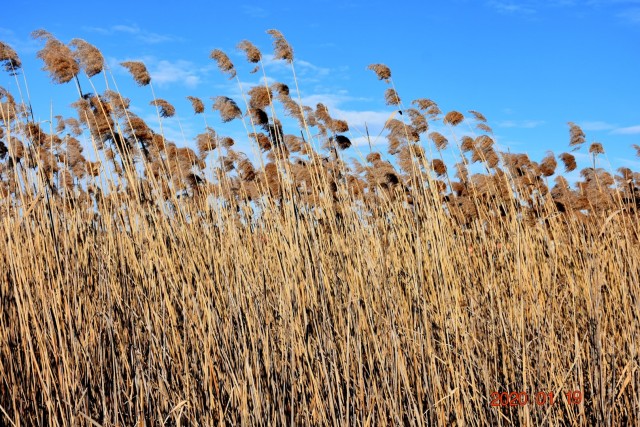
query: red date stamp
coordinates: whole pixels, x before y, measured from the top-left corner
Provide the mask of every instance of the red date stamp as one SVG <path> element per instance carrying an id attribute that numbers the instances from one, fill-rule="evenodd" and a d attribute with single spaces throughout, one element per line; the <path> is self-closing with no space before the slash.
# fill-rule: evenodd
<path id="1" fill-rule="evenodd" d="M 490 396 L 491 397 L 490 406 L 493 407 L 513 407 L 524 406 L 530 404 L 534 404 L 538 406 L 553 405 L 557 403 L 559 399 L 555 396 L 553 392 L 541 392 L 534 393 L 520 392 L 492 392 Z M 583 400 L 583 394 L 580 390 L 575 390 L 562 393 L 568 404 L 577 405 L 581 404 Z"/>

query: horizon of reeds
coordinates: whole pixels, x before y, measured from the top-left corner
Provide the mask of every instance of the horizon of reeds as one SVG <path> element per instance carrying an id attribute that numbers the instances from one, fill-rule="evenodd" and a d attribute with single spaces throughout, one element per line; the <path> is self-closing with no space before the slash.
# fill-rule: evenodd
<path id="1" fill-rule="evenodd" d="M 347 121 L 333 117 L 326 105 L 301 106 L 293 48 L 278 30 L 270 30 L 276 58 L 290 65 L 294 82 L 242 88 L 237 69 L 224 51 L 215 48 L 209 57 L 241 88 L 242 101 L 223 96 L 188 97 L 196 116 L 212 107 L 223 123 L 241 121 L 256 155 L 243 153 L 221 127 L 210 128 L 205 117 L 194 148 L 178 146 L 131 111 L 131 101 L 108 86 L 99 94 L 93 79 L 108 72 L 99 50 L 80 38 L 65 44 L 43 29 L 33 33 L 45 43 L 37 55 L 55 84 L 74 82 L 76 117 L 53 116 L 49 130 L 35 121 L 30 102 L 0 87 L 0 214 L 3 230 L 0 246 L 0 421 L 10 425 L 254 424 L 443 425 L 632 425 L 640 421 L 639 324 L 639 243 L 640 173 L 622 167 L 614 174 L 596 166 L 606 148 L 600 143 L 587 144 L 583 129 L 569 121 L 569 150 L 558 155 L 550 152 L 538 162 L 521 153 L 501 152 L 496 146 L 489 123 L 481 112 L 442 111 L 432 99 L 418 98 L 405 105 L 386 64 L 368 66 L 386 86 L 380 97 L 399 112 L 385 122 L 386 154 L 372 149 L 358 160 L 345 159 L 353 148 Z M 137 84 L 148 87 L 160 122 L 176 114 L 171 102 L 155 96 L 152 79 L 142 61 L 123 62 Z M 492 392 L 555 393 L 555 405 L 490 406 Z M 17 84 L 22 62 L 12 47 L 0 42 L 0 63 Z M 580 170 L 581 179 L 572 186 L 558 170 L 577 171 L 576 149 L 587 148 L 593 162 Z M 246 39 L 237 46 L 267 81 L 260 50 Z M 580 404 L 563 401 L 563 392 L 582 392 Z M 455 166 L 443 161 L 446 149 L 458 154 Z M 86 160 L 90 149 L 96 161 Z"/>

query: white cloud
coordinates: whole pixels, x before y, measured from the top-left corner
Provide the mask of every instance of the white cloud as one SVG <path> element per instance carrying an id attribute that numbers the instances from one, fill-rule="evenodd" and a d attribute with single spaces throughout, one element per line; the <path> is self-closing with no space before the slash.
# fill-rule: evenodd
<path id="1" fill-rule="evenodd" d="M 614 129 L 611 133 L 614 134 L 629 135 L 633 135 L 640 134 L 640 125 L 626 127 Z"/>
<path id="2" fill-rule="evenodd" d="M 268 11 L 265 9 L 257 6 L 249 5 L 243 5 L 242 8 L 243 13 L 248 16 L 252 18 L 266 18 L 268 15 Z"/>
<path id="3" fill-rule="evenodd" d="M 506 121 L 497 122 L 497 127 L 508 128 L 524 128 L 529 129 L 538 127 L 545 123 L 544 121 L 540 120 L 504 120 Z"/>
<path id="4" fill-rule="evenodd" d="M 366 137 L 368 136 L 361 136 L 350 139 L 354 147 L 369 147 L 370 143 L 372 147 L 374 146 L 382 144 L 387 142 L 386 138 L 377 138 L 374 136 Z"/>
<path id="5" fill-rule="evenodd" d="M 152 85 L 160 87 L 167 87 L 171 85 L 178 84 L 182 85 L 190 89 L 197 87 L 201 82 L 201 76 L 209 70 L 198 67 L 193 63 L 189 61 L 181 60 L 172 61 L 168 60 L 159 60 L 152 56 L 144 56 L 144 57 L 120 59 L 112 57 L 107 57 L 106 61 L 110 69 L 114 70 L 120 74 L 129 74 L 127 70 L 119 64 L 125 61 L 140 61 L 144 63 L 151 77 Z"/>
<path id="6" fill-rule="evenodd" d="M 385 111 L 374 111 L 366 110 L 362 111 L 354 110 L 344 110 L 337 108 L 329 111 L 336 118 L 346 120 L 351 127 L 360 127 L 364 128 L 365 123 L 369 129 L 381 129 L 388 120 L 392 118 L 393 112 Z"/>
<path id="7" fill-rule="evenodd" d="M 585 121 L 578 124 L 583 130 L 588 131 L 601 131 L 615 129 L 618 125 L 608 123 L 603 121 Z"/>
<path id="8" fill-rule="evenodd" d="M 295 63 L 296 68 L 302 68 L 306 74 L 306 72 L 315 73 L 317 77 L 321 77 L 326 76 L 330 73 L 331 70 L 329 68 L 321 67 L 315 65 L 307 61 L 303 60 L 296 60 Z"/>
<path id="9" fill-rule="evenodd" d="M 507 14 L 533 15 L 544 9 L 551 8 L 578 8 L 582 9 L 589 8 L 597 10 L 605 8 L 610 8 L 615 7 L 619 12 L 614 15 L 621 19 L 634 24 L 640 23 L 640 6 L 640 0 L 487 0 L 484 4 L 500 13 Z"/>
<path id="10" fill-rule="evenodd" d="M 513 13 L 532 14 L 536 12 L 536 9 L 529 5 L 524 2 L 520 2 L 499 0 L 491 0 L 486 3 L 490 7 L 501 13 Z"/>
<path id="11" fill-rule="evenodd" d="M 117 33 L 124 33 L 129 34 L 136 39 L 147 44 L 154 44 L 177 40 L 177 38 L 171 35 L 155 33 L 141 29 L 138 25 L 127 25 L 119 24 L 107 28 L 101 27 L 93 27 L 85 26 L 81 28 L 84 30 L 97 33 L 104 35 L 111 35 Z"/>
<path id="12" fill-rule="evenodd" d="M 169 141 L 175 142 L 179 146 L 188 146 L 194 149 L 195 145 L 193 141 L 198 132 L 196 125 L 192 120 L 183 120 L 179 117 L 177 115 L 171 118 L 159 118 L 153 106 L 149 106 L 142 117 L 145 122 L 157 132 L 160 133 L 161 128 L 164 137 Z M 162 126 L 159 125 L 161 120 Z"/>
<path id="13" fill-rule="evenodd" d="M 617 17 L 634 24 L 640 24 L 640 8 L 636 7 L 634 8 L 629 8 L 617 14 Z"/>
<path id="14" fill-rule="evenodd" d="M 296 58 L 294 61 L 294 65 L 297 77 L 299 81 L 310 82 L 316 82 L 336 71 L 329 68 L 318 66 L 308 61 Z M 291 67 L 292 66 L 285 61 L 275 59 L 273 54 L 263 54 L 263 61 L 265 69 L 268 69 L 270 73 L 291 76 L 292 71 Z"/>
<path id="15" fill-rule="evenodd" d="M 195 88 L 200 82 L 200 78 L 196 73 L 198 70 L 194 64 L 188 61 L 181 60 L 175 61 L 161 60 L 152 66 L 149 70 L 152 80 L 152 82 L 160 86 L 167 86 L 176 83 L 180 83 L 189 88 Z"/>
<path id="16" fill-rule="evenodd" d="M 41 42 L 30 37 L 26 38 L 18 37 L 14 31 L 6 28 L 0 27 L 0 40 L 8 44 L 12 48 L 16 51 L 19 56 L 26 54 L 35 52 L 41 48 Z"/>
<path id="17" fill-rule="evenodd" d="M 640 168 L 640 161 L 632 160 L 628 158 L 617 157 L 615 159 L 617 163 L 637 170 L 638 169 Z"/>
<path id="18" fill-rule="evenodd" d="M 350 96 L 344 91 L 341 93 L 320 93 L 302 97 L 302 103 L 313 108 L 319 103 L 324 104 L 329 110 L 330 115 L 336 119 L 346 120 L 353 132 L 364 134 L 365 130 L 365 124 L 371 133 L 377 135 L 382 129 L 387 121 L 397 112 L 393 110 L 384 110 L 380 111 L 372 110 L 361 110 L 341 107 L 348 102 L 359 101 L 363 101 L 363 99 Z"/>
<path id="19" fill-rule="evenodd" d="M 139 32 L 141 30 L 136 26 L 119 25 L 115 25 L 110 28 L 114 32 L 122 32 L 131 34 L 135 34 Z"/>
<path id="20" fill-rule="evenodd" d="M 311 95 L 304 96 L 300 99 L 304 105 L 308 105 L 315 108 L 318 103 L 321 103 L 328 107 L 331 113 L 340 105 L 346 102 L 354 100 L 354 98 L 344 93 L 318 93 Z M 294 97 L 294 99 L 298 99 Z"/>

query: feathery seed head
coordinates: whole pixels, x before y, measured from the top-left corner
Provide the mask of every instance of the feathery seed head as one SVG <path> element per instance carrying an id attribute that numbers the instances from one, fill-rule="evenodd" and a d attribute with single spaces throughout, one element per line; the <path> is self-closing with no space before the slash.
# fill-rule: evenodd
<path id="1" fill-rule="evenodd" d="M 412 104 L 417 106 L 418 109 L 425 111 L 434 106 L 436 106 L 435 102 L 429 99 L 423 98 L 419 98 L 412 101 Z"/>
<path id="2" fill-rule="evenodd" d="M 428 122 L 424 115 L 418 110 L 414 108 L 410 108 L 406 110 L 411 120 L 413 128 L 420 134 L 426 133 L 429 127 Z"/>
<path id="3" fill-rule="evenodd" d="M 444 162 L 440 159 L 433 159 L 431 163 L 431 167 L 434 172 L 439 176 L 443 176 L 447 173 L 447 168 Z"/>
<path id="4" fill-rule="evenodd" d="M 493 132 L 492 128 L 485 123 L 478 123 L 476 126 L 476 128 L 482 131 L 487 133 L 492 134 Z"/>
<path id="5" fill-rule="evenodd" d="M 228 149 L 228 148 L 232 147 L 235 143 L 235 142 L 232 138 L 228 137 L 224 137 L 220 139 L 219 142 L 221 146 Z"/>
<path id="6" fill-rule="evenodd" d="M 451 111 L 445 115 L 444 119 L 444 123 L 449 124 L 453 126 L 456 126 L 461 123 L 464 119 L 464 117 L 460 112 L 456 111 Z"/>
<path id="7" fill-rule="evenodd" d="M 82 69 L 83 69 L 89 78 L 99 74 L 104 68 L 104 58 L 99 49 L 87 42 L 81 39 L 76 38 L 70 42 L 70 46 L 75 48 L 74 56 Z"/>
<path id="8" fill-rule="evenodd" d="M 215 131 L 211 128 L 207 128 L 206 132 L 197 135 L 196 140 L 196 144 L 198 148 L 201 157 L 204 158 L 208 152 L 213 151 L 217 145 L 216 141 L 217 137 Z"/>
<path id="9" fill-rule="evenodd" d="M 396 91 L 392 88 L 387 88 L 384 95 L 386 105 L 397 106 L 395 105 L 400 105 L 401 101 Z"/>
<path id="10" fill-rule="evenodd" d="M 143 62 L 139 61 L 126 61 L 119 64 L 125 67 L 129 71 L 136 82 L 140 86 L 144 86 L 148 85 L 151 81 L 151 77 L 148 72 L 146 67 Z"/>
<path id="11" fill-rule="evenodd" d="M 43 61 L 45 65 L 42 69 L 48 72 L 55 83 L 66 83 L 73 79 L 80 71 L 80 67 L 75 58 L 73 53 L 69 47 L 58 40 L 50 33 L 44 30 L 37 30 L 32 33 L 33 38 L 45 40 L 45 46 L 37 53 L 37 57 Z"/>
<path id="12" fill-rule="evenodd" d="M 337 136 L 331 138 L 332 140 L 337 146 L 340 150 L 344 150 L 348 148 L 352 145 L 350 139 L 343 135 L 335 135 Z"/>
<path id="13" fill-rule="evenodd" d="M 332 120 L 330 126 L 331 130 L 335 133 L 339 133 L 348 132 L 349 128 L 348 123 L 344 120 Z"/>
<path id="14" fill-rule="evenodd" d="M 0 41 L 0 63 L 4 68 L 10 75 L 15 75 L 22 66 L 21 62 L 16 52 L 9 45 L 5 43 Z"/>
<path id="15" fill-rule="evenodd" d="M 293 50 L 281 32 L 275 29 L 271 29 L 266 31 L 275 40 L 273 41 L 274 47 L 274 59 L 282 59 L 289 63 L 292 63 L 294 58 L 293 54 Z"/>
<path id="16" fill-rule="evenodd" d="M 192 96 L 187 96 L 187 99 L 190 101 L 195 114 L 200 114 L 204 112 L 205 108 L 203 101 L 200 98 Z"/>
<path id="17" fill-rule="evenodd" d="M 482 122 L 484 122 L 483 123 L 487 121 L 486 117 L 481 113 L 477 111 L 473 110 L 469 110 L 469 113 L 471 113 L 477 121 Z"/>
<path id="18" fill-rule="evenodd" d="M 581 128 L 576 124 L 572 122 L 568 122 L 570 129 L 570 146 L 580 146 L 586 141 L 585 134 Z"/>
<path id="19" fill-rule="evenodd" d="M 569 172 L 574 171 L 577 167 L 576 159 L 574 158 L 576 157 L 571 154 L 567 153 L 563 153 L 559 155 L 559 156 L 565 167 L 565 172 Z"/>
<path id="20" fill-rule="evenodd" d="M 286 84 L 277 82 L 273 83 L 271 87 L 273 91 L 277 93 L 279 97 L 288 97 L 290 93 L 289 87 Z"/>
<path id="21" fill-rule="evenodd" d="M 236 77 L 236 72 L 235 68 L 233 64 L 229 58 L 226 53 L 219 49 L 214 49 L 210 54 L 210 58 L 216 61 L 217 65 L 221 72 L 229 74 L 230 79 Z"/>
<path id="22" fill-rule="evenodd" d="M 219 111 L 222 121 L 226 123 L 235 119 L 242 117 L 242 112 L 239 108 L 234 100 L 228 97 L 223 96 L 216 97 L 213 105 L 213 109 Z"/>
<path id="23" fill-rule="evenodd" d="M 260 51 L 254 44 L 247 40 L 243 40 L 236 46 L 241 50 L 245 52 L 247 60 L 251 63 L 257 63 L 261 61 L 262 55 Z"/>
<path id="24" fill-rule="evenodd" d="M 263 109 L 270 105 L 273 96 L 271 91 L 269 87 L 263 86 L 256 86 L 247 91 L 250 97 L 249 102 L 250 107 L 256 109 Z"/>
<path id="25" fill-rule="evenodd" d="M 170 103 L 163 99 L 158 98 L 150 102 L 150 105 L 153 105 L 159 108 L 159 112 L 161 117 L 168 118 L 175 116 L 175 109 Z"/>
<path id="26" fill-rule="evenodd" d="M 263 109 L 257 108 L 252 108 L 250 107 L 247 113 L 247 114 L 251 116 L 251 119 L 254 125 L 268 125 L 269 121 L 268 115 L 267 114 Z"/>
<path id="27" fill-rule="evenodd" d="M 542 160 L 540 167 L 541 174 L 545 177 L 549 177 L 553 175 L 557 166 L 557 162 L 553 153 L 549 152 Z"/>
<path id="28" fill-rule="evenodd" d="M 442 150 L 446 148 L 448 144 L 448 139 L 438 132 L 431 132 L 428 136 L 434 143 L 436 147 L 438 150 Z"/>
<path id="29" fill-rule="evenodd" d="M 604 149 L 602 144 L 597 142 L 595 142 L 591 144 L 589 148 L 589 153 L 596 155 L 600 154 L 604 154 Z"/>
<path id="30" fill-rule="evenodd" d="M 383 64 L 379 63 L 375 64 L 372 64 L 367 67 L 370 70 L 374 71 L 379 80 L 385 80 L 387 83 L 391 77 L 391 71 L 389 67 Z"/>

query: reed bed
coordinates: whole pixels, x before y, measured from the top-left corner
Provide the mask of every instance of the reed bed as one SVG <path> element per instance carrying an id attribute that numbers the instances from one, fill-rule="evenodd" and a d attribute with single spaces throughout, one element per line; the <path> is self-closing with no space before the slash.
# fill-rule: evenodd
<path id="1" fill-rule="evenodd" d="M 108 86 L 97 94 L 101 74 L 109 75 L 99 50 L 82 39 L 63 43 L 45 30 L 33 34 L 44 43 L 38 55 L 55 84 L 66 84 L 78 94 L 75 117 L 53 117 L 51 127 L 36 122 L 28 99 L 0 88 L 0 423 L 7 425 L 573 425 L 637 425 L 640 421 L 639 325 L 640 301 L 640 247 L 639 242 L 640 174 L 624 167 L 614 173 L 597 167 L 605 149 L 601 143 L 588 144 L 580 126 L 570 122 L 567 152 L 534 161 L 528 155 L 499 151 L 483 113 L 442 112 L 436 102 L 422 97 L 404 105 L 387 66 L 372 63 L 371 70 L 392 113 L 384 128 L 385 145 L 353 147 L 348 125 L 323 105 L 301 106 L 293 50 L 280 31 L 270 30 L 276 58 L 291 66 L 293 83 L 262 84 L 243 91 L 243 99 L 190 97 L 194 115 L 214 111 L 222 123 L 242 122 L 257 156 L 240 152 L 234 140 L 205 122 L 192 147 L 179 147 L 130 110 L 131 101 Z M 151 76 L 142 62 L 123 63 L 139 86 L 146 86 L 161 122 L 177 114 L 173 104 L 154 95 Z M 20 88 L 21 60 L 12 47 L 0 42 L 0 64 Z M 238 70 L 224 51 L 213 50 L 210 58 L 239 86 Z M 264 73 L 262 53 L 252 42 L 238 44 L 255 72 Z M 572 184 L 561 172 L 578 170 L 574 149 L 587 151 L 593 160 Z M 528 393 L 529 403 L 492 406 L 494 393 Z M 452 150 L 458 158 L 456 165 L 443 161 Z M 540 392 L 547 401 L 533 402 Z"/>

